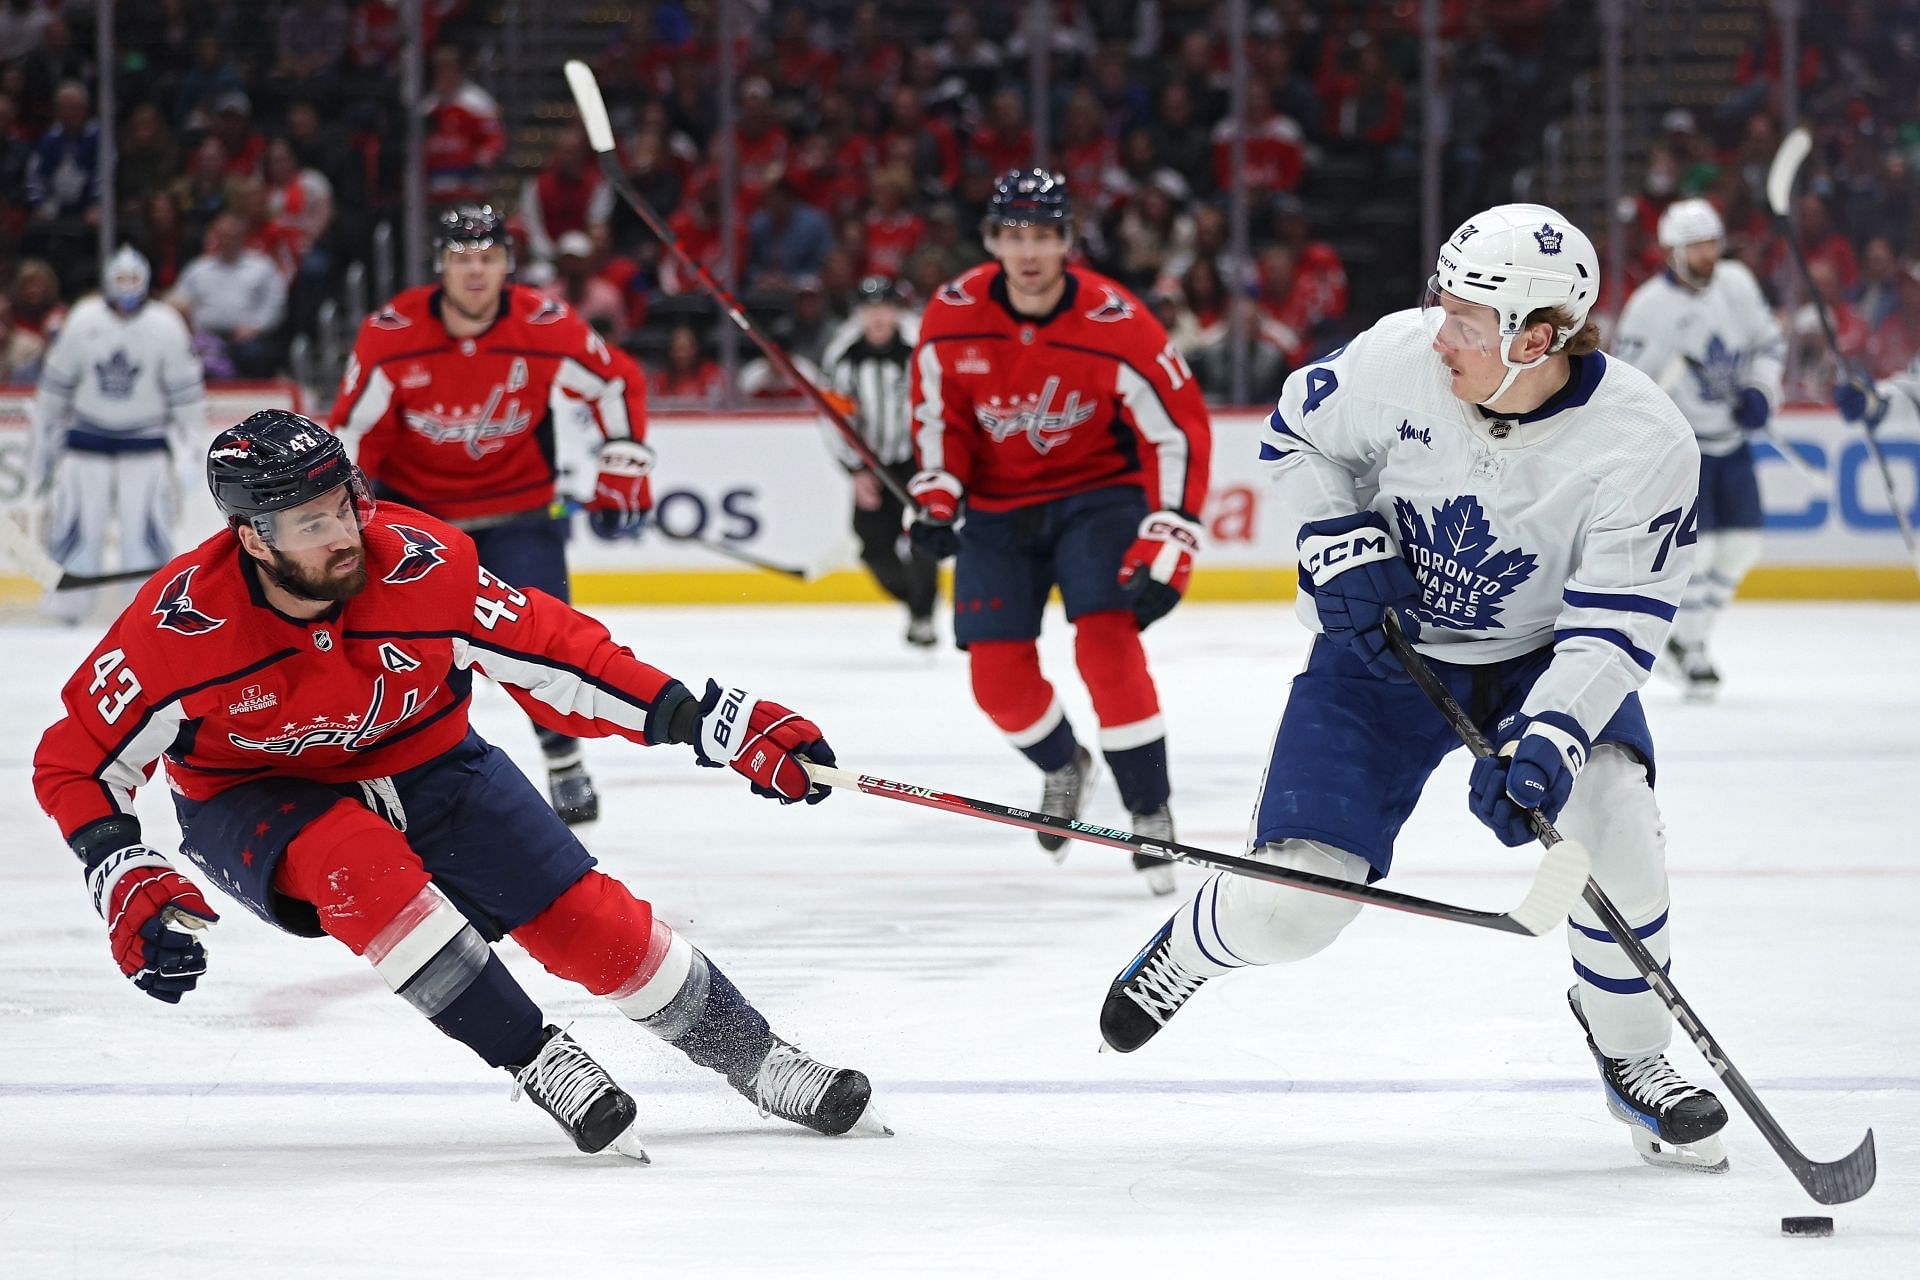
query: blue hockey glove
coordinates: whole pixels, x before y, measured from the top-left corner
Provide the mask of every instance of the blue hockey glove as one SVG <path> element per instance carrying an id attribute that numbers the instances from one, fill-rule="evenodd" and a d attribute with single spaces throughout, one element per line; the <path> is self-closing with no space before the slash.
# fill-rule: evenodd
<path id="1" fill-rule="evenodd" d="M 1886 414 L 1889 402 L 1886 398 L 1852 383 L 1841 383 L 1833 388 L 1834 403 L 1845 421 L 1861 426 L 1870 433 L 1879 427 Z"/>
<path id="2" fill-rule="evenodd" d="M 1758 387 L 1744 387 L 1737 394 L 1732 411 L 1732 417 L 1736 424 L 1745 430 L 1756 431 L 1764 428 L 1770 418 L 1771 407 L 1764 393 Z"/>
<path id="3" fill-rule="evenodd" d="M 1399 553 L 1383 517 L 1369 510 L 1351 515 L 1303 524 L 1298 539 L 1298 568 L 1301 590 L 1313 597 L 1323 632 L 1329 639 L 1348 647 L 1374 675 L 1399 683 L 1411 680 L 1390 648 L 1383 626 L 1388 611 L 1397 614 L 1405 636 L 1410 642 L 1420 637 L 1421 588 L 1411 569 Z"/>
<path id="4" fill-rule="evenodd" d="M 1505 742 L 1496 756 L 1476 758 L 1471 771 L 1468 807 L 1508 847 L 1522 846 L 1535 838 L 1526 813 L 1535 808 L 1550 822 L 1556 819 L 1568 800 L 1576 775 L 1590 754 L 1590 740 L 1576 721 L 1560 712 L 1544 712 L 1535 717 L 1510 716 L 1499 726 Z"/>

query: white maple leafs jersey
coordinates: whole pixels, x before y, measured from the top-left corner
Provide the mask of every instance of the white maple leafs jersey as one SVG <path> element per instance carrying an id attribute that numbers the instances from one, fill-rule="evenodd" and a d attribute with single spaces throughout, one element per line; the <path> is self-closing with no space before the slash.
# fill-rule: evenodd
<path id="1" fill-rule="evenodd" d="M 1758 387 L 1776 410 L 1780 405 L 1785 349 L 1783 337 L 1755 277 L 1744 264 L 1730 260 L 1719 262 L 1704 289 L 1690 289 L 1667 270 L 1642 284 L 1631 296 L 1618 321 L 1612 352 L 1647 373 L 1670 396 L 1693 427 L 1703 453 L 1719 456 L 1735 452 L 1747 435 L 1730 416 L 1741 388 Z"/>
<path id="2" fill-rule="evenodd" d="M 206 425 L 202 366 L 192 351 L 189 329 L 180 314 L 169 305 L 150 301 L 132 316 L 121 315 L 96 295 L 74 305 L 43 366 L 35 404 L 36 428 L 50 436 L 71 428 L 111 439 L 173 438 L 178 447 L 197 442 Z"/>
<path id="3" fill-rule="evenodd" d="M 1426 617 L 1418 647 L 1428 658 L 1460 664 L 1490 664 L 1552 645 L 1553 657 L 1521 708 L 1528 714 L 1567 712 L 1594 736 L 1651 671 L 1692 569 L 1700 457 L 1692 431 L 1671 401 L 1640 371 L 1598 353 L 1575 358 L 1568 386 L 1532 414 L 1496 418 L 1455 397 L 1418 309 L 1388 315 L 1332 356 L 1290 374 L 1263 435 L 1259 453 L 1275 483 L 1282 518 L 1296 525 L 1371 509 L 1384 517 L 1421 584 Z M 1320 630 L 1312 597 L 1302 591 L 1296 610 L 1310 629 Z"/>

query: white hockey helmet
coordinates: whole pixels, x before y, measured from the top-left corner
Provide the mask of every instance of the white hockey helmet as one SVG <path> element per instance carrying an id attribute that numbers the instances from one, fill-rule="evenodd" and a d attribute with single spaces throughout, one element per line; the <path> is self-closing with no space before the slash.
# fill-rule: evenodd
<path id="1" fill-rule="evenodd" d="M 1716 241 L 1725 239 L 1724 225 L 1718 213 L 1708 199 L 1688 198 L 1672 202 L 1662 213 L 1658 223 L 1657 236 L 1661 246 L 1670 250 L 1705 241 Z"/>
<path id="2" fill-rule="evenodd" d="M 1487 402 L 1500 398 L 1522 370 L 1540 365 L 1583 328 L 1600 284 L 1598 255 L 1589 237 L 1556 210 L 1539 204 L 1505 204 L 1487 210 L 1463 222 L 1440 248 L 1429 292 L 1444 292 L 1462 301 L 1491 307 L 1499 318 L 1499 355 L 1508 374 Z M 1547 307 L 1562 309 L 1567 322 L 1557 326 L 1548 351 L 1532 362 L 1516 363 L 1511 354 L 1512 339 L 1523 332 L 1528 315 Z"/>
<path id="3" fill-rule="evenodd" d="M 150 282 L 150 268 L 147 259 L 130 245 L 123 245 L 109 261 L 101 281 L 101 295 L 110 305 L 124 313 L 131 313 L 139 309 L 146 299 Z"/>

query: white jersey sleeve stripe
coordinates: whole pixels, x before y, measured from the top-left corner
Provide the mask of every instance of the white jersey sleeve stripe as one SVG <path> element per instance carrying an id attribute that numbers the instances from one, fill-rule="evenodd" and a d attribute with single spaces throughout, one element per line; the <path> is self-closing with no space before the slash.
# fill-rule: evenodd
<path id="1" fill-rule="evenodd" d="M 1118 363 L 1116 376 L 1117 390 L 1136 428 L 1155 448 L 1158 464 L 1160 508 L 1167 510 L 1181 509 L 1184 504 L 1190 447 L 1186 435 L 1168 411 L 1151 382 L 1128 364 Z"/>
<path id="2" fill-rule="evenodd" d="M 936 345 L 930 341 L 922 345 L 917 355 L 920 398 L 914 412 L 918 425 L 914 433 L 921 468 L 931 470 L 944 470 L 947 466 L 944 454 L 945 410 L 942 388 L 942 371 Z"/>
<path id="3" fill-rule="evenodd" d="M 534 698 L 562 714 L 598 720 L 645 734 L 650 709 L 589 681 L 581 671 L 561 664 L 539 660 L 536 656 L 497 649 L 474 640 L 456 637 L 452 642 L 455 665 L 479 670 L 498 682 L 524 690 Z"/>

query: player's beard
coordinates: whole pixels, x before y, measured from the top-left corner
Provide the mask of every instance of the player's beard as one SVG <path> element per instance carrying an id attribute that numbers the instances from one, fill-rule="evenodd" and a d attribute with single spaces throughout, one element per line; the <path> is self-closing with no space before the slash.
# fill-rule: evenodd
<path id="1" fill-rule="evenodd" d="M 300 598 L 323 602 L 342 602 L 357 596 L 366 586 L 368 579 L 364 545 L 330 558 L 326 566 L 317 573 L 308 573 L 282 552 L 274 549 L 271 562 L 263 562 L 262 568 L 282 588 Z M 331 571 L 344 561 L 356 557 L 360 558 L 360 564 L 349 574 L 343 577 L 335 576 Z"/>

